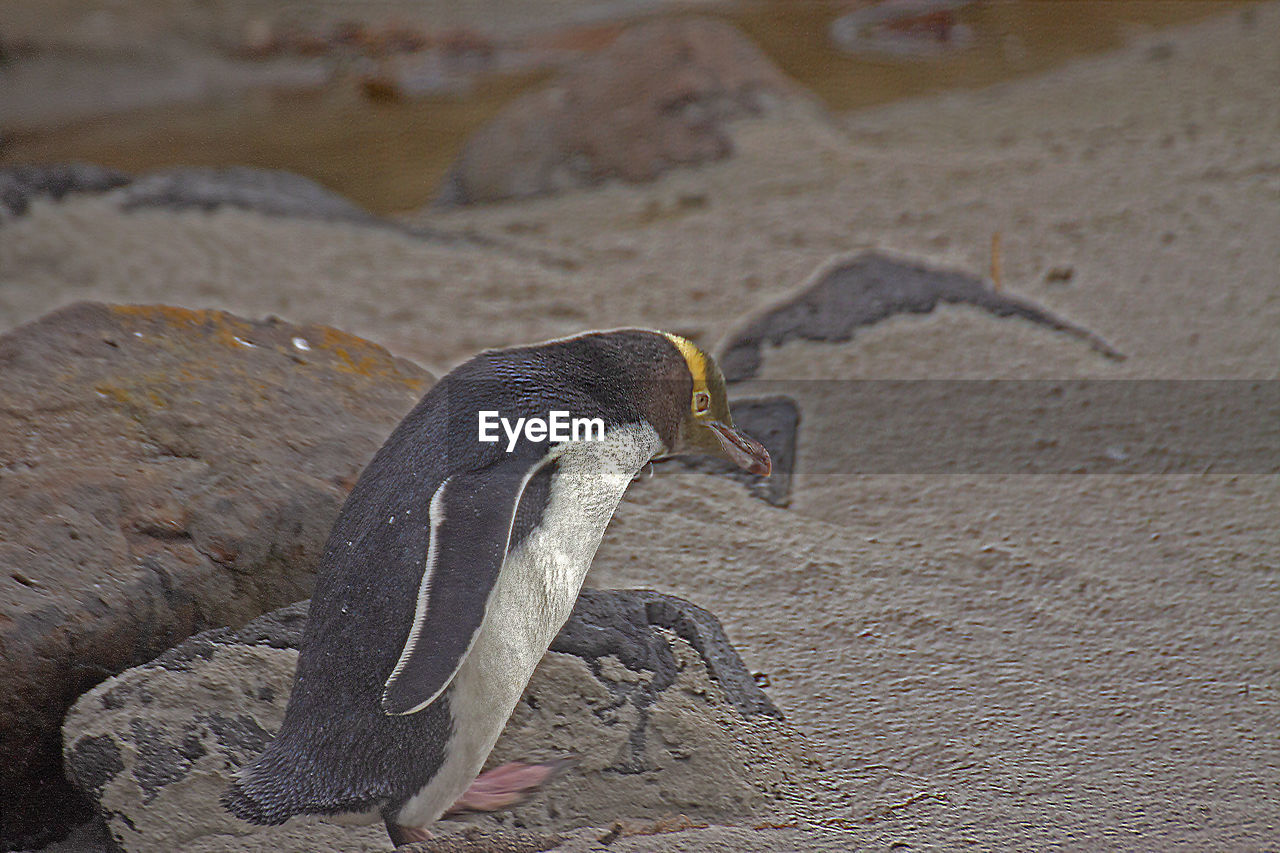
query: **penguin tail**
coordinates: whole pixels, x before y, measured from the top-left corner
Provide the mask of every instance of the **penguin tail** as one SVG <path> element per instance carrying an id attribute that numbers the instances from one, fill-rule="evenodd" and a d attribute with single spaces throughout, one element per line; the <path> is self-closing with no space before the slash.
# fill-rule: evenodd
<path id="1" fill-rule="evenodd" d="M 353 814 L 361 815 L 381 806 L 386 797 L 360 796 L 336 780 L 344 778 L 338 769 L 317 764 L 312 757 L 287 747 L 287 738 L 277 737 L 253 764 L 241 768 L 219 799 L 223 807 L 238 818 L 257 825 L 280 825 L 295 815 L 306 814 L 338 815 Z"/>
<path id="2" fill-rule="evenodd" d="M 282 805 L 277 797 L 271 796 L 258 785 L 247 779 L 235 779 L 222 794 L 220 800 L 225 809 L 242 820 L 259 825 L 277 825 L 283 823 L 293 815 L 293 811 Z"/>
<path id="3" fill-rule="evenodd" d="M 220 798 L 224 808 L 240 819 L 259 825 L 279 825 L 298 813 L 314 811 L 299 801 L 299 788 L 307 786 L 297 774 L 280 767 L 279 740 L 269 745 L 253 764 L 242 768 Z"/>

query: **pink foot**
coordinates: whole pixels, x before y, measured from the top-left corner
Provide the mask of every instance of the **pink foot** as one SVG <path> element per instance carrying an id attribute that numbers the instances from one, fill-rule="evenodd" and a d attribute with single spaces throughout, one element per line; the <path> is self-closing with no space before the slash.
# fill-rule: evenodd
<path id="1" fill-rule="evenodd" d="M 410 843 L 427 841 L 435 838 L 429 831 L 422 827 L 414 827 L 388 823 L 387 829 L 393 843 L 397 846 Z"/>
<path id="2" fill-rule="evenodd" d="M 520 803 L 549 780 L 560 770 L 568 764 L 568 760 L 562 760 L 543 764 L 509 763 L 480 774 L 458 800 L 446 811 L 445 816 L 471 811 L 497 811 Z"/>

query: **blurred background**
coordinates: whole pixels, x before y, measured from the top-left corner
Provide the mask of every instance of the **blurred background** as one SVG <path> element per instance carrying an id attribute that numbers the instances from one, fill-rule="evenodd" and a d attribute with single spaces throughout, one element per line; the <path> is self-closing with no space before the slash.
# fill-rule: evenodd
<path id="1" fill-rule="evenodd" d="M 248 166 L 289 170 L 318 181 L 382 215 L 415 209 L 432 200 L 468 137 L 521 94 L 547 86 L 560 70 L 607 46 L 630 24 L 698 16 L 721 21 L 740 31 L 781 70 L 837 114 L 949 89 L 981 87 L 1053 68 L 1073 59 L 1117 48 L 1139 36 L 1241 5 L 1233 0 L 655 0 L 361 0 L 181 2 L 177 0 L 5 0 L 0 40 L 0 164 L 85 161 L 132 172 L 173 165 Z"/>

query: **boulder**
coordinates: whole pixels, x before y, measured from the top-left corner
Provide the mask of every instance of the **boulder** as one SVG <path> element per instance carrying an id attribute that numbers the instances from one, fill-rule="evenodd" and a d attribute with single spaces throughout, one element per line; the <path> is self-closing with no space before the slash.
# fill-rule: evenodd
<path id="1" fill-rule="evenodd" d="M 26 165 L 0 168 L 0 214 L 19 216 L 27 212 L 32 199 L 45 197 L 57 200 L 69 194 L 78 192 L 101 193 L 128 184 L 132 179 L 124 173 L 90 164 L 73 163 L 44 166 Z"/>
<path id="2" fill-rule="evenodd" d="M 34 198 L 49 198 L 55 201 L 74 193 L 103 194 L 109 192 L 123 210 L 158 207 L 175 210 L 193 209 L 210 210 L 226 207 L 255 211 L 264 215 L 378 226 L 391 226 L 343 196 L 307 178 L 286 171 L 240 167 L 180 167 L 149 172 L 137 177 L 94 165 L 73 163 L 43 166 L 17 166 L 0 168 L 0 212 L 16 216 L 26 213 Z"/>
<path id="3" fill-rule="evenodd" d="M 369 457 L 433 381 L 427 373 L 366 341 L 323 326 L 293 326 L 278 320 L 250 321 L 217 311 L 80 303 L 0 336 L 0 660 L 0 780 L 8 794 L 0 803 L 0 846 L 34 845 L 65 832 L 87 809 L 63 778 L 59 732 L 63 714 L 79 695 L 109 676 L 152 658 L 196 632 L 220 625 L 236 625 L 309 594 L 315 562 L 342 501 Z"/>
<path id="4" fill-rule="evenodd" d="M 141 176 L 117 192 L 123 210 L 150 207 L 212 210 L 225 206 L 255 211 L 264 215 L 370 225 L 380 223 L 378 219 L 350 200 L 305 177 L 285 171 L 237 167 L 218 168 L 185 167 L 152 172 Z"/>
<path id="5" fill-rule="evenodd" d="M 802 783 L 813 771 L 802 742 L 755 683 L 712 615 L 687 601 L 645 590 L 608 591 L 587 589 L 534 676 L 489 761 L 574 759 L 551 784 L 511 812 L 440 822 L 434 830 L 443 836 L 476 834 L 553 846 L 559 833 L 581 827 L 683 815 L 686 822 L 725 824 L 785 819 Z M 389 846 L 381 825 L 355 830 L 312 818 L 297 818 L 280 827 L 257 827 L 237 820 L 217 800 L 236 769 L 254 759 L 283 719 L 306 610 L 306 602 L 270 613 L 239 630 L 222 629 L 197 635 L 151 662 L 110 679 L 82 697 L 68 715 L 64 729 L 67 769 L 79 788 L 98 802 L 117 844 L 130 851 L 271 849 L 280 853 L 332 845 L 348 850 Z"/>
<path id="6" fill-rule="evenodd" d="M 1107 358 L 1122 360 L 1124 356 L 1090 331 L 1057 316 L 1035 304 L 989 287 L 983 278 L 959 271 L 941 270 L 871 251 L 850 259 L 841 259 L 818 271 L 796 295 L 754 317 L 729 337 L 717 359 L 729 383 L 755 378 L 761 366 L 764 346 L 779 346 L 790 340 L 848 342 L 858 327 L 869 326 L 900 313 L 930 313 L 940 304 L 966 304 L 1000 317 L 1019 318 L 1081 340 Z"/>
<path id="7" fill-rule="evenodd" d="M 636 183 L 651 181 L 668 169 L 726 158 L 734 151 L 729 125 L 735 119 L 764 115 L 791 106 L 819 112 L 816 102 L 796 84 L 787 79 L 756 46 L 726 23 L 696 19 L 666 19 L 629 28 L 609 47 L 570 66 L 551 86 L 518 98 L 470 138 L 445 179 L 436 203 L 447 206 L 538 196 L 615 179 Z"/>

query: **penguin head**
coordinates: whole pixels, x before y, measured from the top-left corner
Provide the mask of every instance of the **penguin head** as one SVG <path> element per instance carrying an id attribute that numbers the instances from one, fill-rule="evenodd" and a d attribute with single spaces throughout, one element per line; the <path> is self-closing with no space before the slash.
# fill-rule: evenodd
<path id="1" fill-rule="evenodd" d="M 771 473 L 771 458 L 764 446 L 735 427 L 728 403 L 726 383 L 722 373 L 712 357 L 688 339 L 664 331 L 664 336 L 673 344 L 683 357 L 693 383 L 687 399 L 677 399 L 673 404 L 678 410 L 678 430 L 668 445 L 670 455 L 691 454 L 707 454 L 724 458 L 750 473 L 767 476 Z M 675 393 L 682 397 L 689 386 L 684 383 L 673 383 L 671 387 L 678 389 Z"/>
<path id="2" fill-rule="evenodd" d="M 547 402 L 559 403 L 576 417 L 600 414 L 605 422 L 620 426 L 641 420 L 654 429 L 662 443 L 655 458 L 691 454 L 718 456 L 751 473 L 769 476 L 773 465 L 764 446 L 735 427 L 729 406 L 725 378 L 713 358 L 689 339 L 670 333 L 636 327 L 587 332 L 534 345 L 484 352 L 450 372 L 431 393 L 442 394 L 446 385 L 461 411 L 460 418 L 474 419 L 479 409 L 523 415 L 544 411 Z M 457 434 L 469 443 L 477 432 L 458 429 Z"/>

